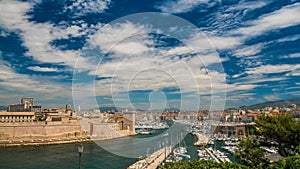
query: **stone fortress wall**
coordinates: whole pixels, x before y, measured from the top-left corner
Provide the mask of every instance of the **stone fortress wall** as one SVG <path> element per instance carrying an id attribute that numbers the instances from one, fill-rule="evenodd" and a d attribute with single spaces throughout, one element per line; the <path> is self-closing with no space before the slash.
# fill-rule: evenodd
<path id="1" fill-rule="evenodd" d="M 95 121 L 86 119 L 87 120 L 73 120 L 66 122 L 22 122 L 4 123 L 0 123 L 0 145 L 10 145 L 8 144 L 20 145 L 51 144 L 51 142 L 55 144 L 71 142 L 83 140 L 87 141 L 90 140 L 104 140 L 122 137 L 135 134 L 135 133 L 128 129 L 122 129 L 121 123 L 101 123 L 95 119 Z"/>
<path id="2" fill-rule="evenodd" d="M 49 123 L 41 122 L 21 122 L 19 123 L 1 123 L 0 130 L 0 140 L 19 139 L 33 139 L 37 138 L 58 137 L 70 137 L 83 136 L 84 134 L 82 131 L 81 126 L 76 122 L 71 122 L 67 124 L 64 124 L 60 122 L 47 122 Z"/>

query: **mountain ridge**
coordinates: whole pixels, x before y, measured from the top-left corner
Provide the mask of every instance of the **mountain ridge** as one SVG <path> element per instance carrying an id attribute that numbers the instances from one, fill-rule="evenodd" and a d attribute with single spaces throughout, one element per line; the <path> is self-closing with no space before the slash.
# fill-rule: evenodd
<path id="1" fill-rule="evenodd" d="M 271 101 L 260 103 L 255 104 L 247 106 L 242 106 L 238 108 L 240 109 L 261 109 L 267 107 L 275 107 L 286 108 L 290 107 L 291 104 L 297 104 L 295 105 L 300 106 L 300 98 L 289 98 L 291 99 L 279 100 L 275 101 Z"/>

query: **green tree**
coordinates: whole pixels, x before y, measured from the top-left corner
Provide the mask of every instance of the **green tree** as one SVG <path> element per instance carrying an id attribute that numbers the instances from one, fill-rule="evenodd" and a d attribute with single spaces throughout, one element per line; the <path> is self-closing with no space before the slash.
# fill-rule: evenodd
<path id="1" fill-rule="evenodd" d="M 300 145 L 299 145 L 295 148 L 294 153 L 296 155 L 300 155 Z"/>
<path id="2" fill-rule="evenodd" d="M 296 156 L 291 156 L 277 162 L 267 167 L 267 169 L 299 169 L 300 167 L 300 156 L 298 155 Z"/>
<path id="3" fill-rule="evenodd" d="M 264 149 L 260 148 L 260 144 L 258 140 L 255 136 L 251 136 L 253 137 L 250 137 L 242 139 L 238 145 L 239 151 L 235 151 L 234 155 L 242 160 L 244 164 L 251 167 L 252 168 L 264 168 L 268 163 L 268 162 L 265 156 L 265 152 Z"/>
<path id="4" fill-rule="evenodd" d="M 255 125 L 257 129 L 258 135 L 262 136 L 263 140 L 270 140 L 275 142 L 280 154 L 285 157 L 286 157 L 291 154 L 296 147 L 300 144 L 300 121 L 296 119 L 289 115 L 279 115 L 277 116 L 263 116 L 259 117 L 256 121 L 256 125 Z"/>
<path id="5" fill-rule="evenodd" d="M 182 161 L 175 163 L 166 163 L 165 166 L 162 167 L 162 169 L 249 169 L 248 167 L 240 164 L 232 163 L 217 163 L 209 160 L 207 161 Z"/>

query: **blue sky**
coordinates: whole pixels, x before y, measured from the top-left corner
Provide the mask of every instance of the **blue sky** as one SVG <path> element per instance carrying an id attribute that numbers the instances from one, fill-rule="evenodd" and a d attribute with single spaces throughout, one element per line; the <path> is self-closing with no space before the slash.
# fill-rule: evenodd
<path id="1" fill-rule="evenodd" d="M 113 106 L 149 110 L 169 108 L 194 109 L 218 109 L 253 104 L 261 102 L 290 98 L 300 97 L 300 2 L 293 0 L 269 0 L 263 1 L 223 0 L 174 0 L 153 1 L 147 0 L 68 0 L 64 1 L 46 0 L 17 1 L 13 0 L 0 0 L 0 105 L 6 105 L 15 103 L 23 96 L 34 97 L 37 103 L 45 107 L 62 106 L 67 103 L 71 103 L 77 108 L 80 104 L 81 109 L 87 109 L 99 106 Z"/>

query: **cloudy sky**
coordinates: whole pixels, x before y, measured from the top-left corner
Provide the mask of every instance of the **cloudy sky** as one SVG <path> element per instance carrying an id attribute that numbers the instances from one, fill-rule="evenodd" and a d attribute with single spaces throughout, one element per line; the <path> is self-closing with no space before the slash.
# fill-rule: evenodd
<path id="1" fill-rule="evenodd" d="M 140 0 L 68 0 L 64 1 L 46 0 L 17 1 L 13 0 L 0 0 L 0 105 L 5 105 L 17 103 L 20 97 L 34 97 L 37 103 L 45 107 L 60 106 L 69 103 L 76 107 L 80 105 L 82 109 L 111 106 L 149 110 L 169 108 L 194 109 L 221 109 L 225 107 L 231 107 L 254 104 L 260 102 L 300 97 L 300 3 L 295 0 L 261 0 L 257 1 L 233 0 L 164 0 L 160 1 Z"/>

